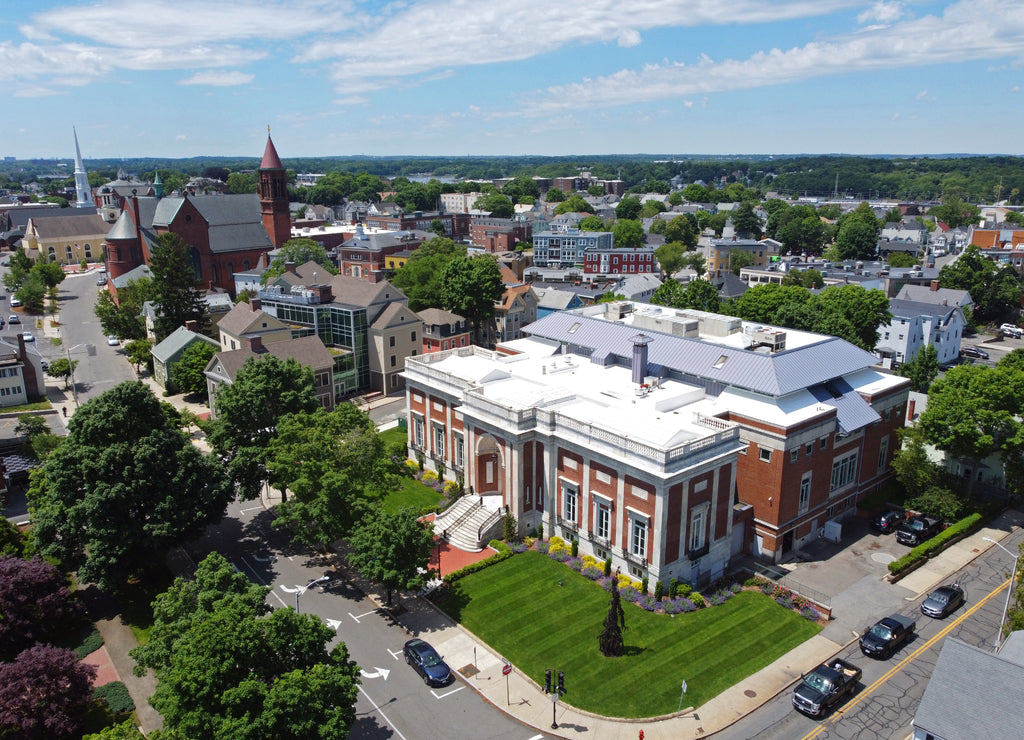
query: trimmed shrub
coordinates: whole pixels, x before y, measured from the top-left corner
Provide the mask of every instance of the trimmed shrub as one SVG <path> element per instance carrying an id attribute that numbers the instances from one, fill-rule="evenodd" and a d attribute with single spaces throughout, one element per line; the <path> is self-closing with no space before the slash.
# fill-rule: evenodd
<path id="1" fill-rule="evenodd" d="M 685 598 L 689 597 L 690 593 L 692 592 L 692 588 L 689 584 L 685 583 L 680 583 L 677 587 L 677 592 L 676 596 Z"/>
<path id="2" fill-rule="evenodd" d="M 73 651 L 77 658 L 81 660 L 101 647 L 104 643 L 103 639 L 99 632 L 94 628 L 90 633 L 86 635 L 82 641 Z"/>
<path id="3" fill-rule="evenodd" d="M 897 574 L 944 548 L 947 544 L 964 535 L 975 527 L 982 519 L 981 514 L 975 513 L 955 523 L 930 539 L 916 546 L 908 553 L 902 557 L 888 564 L 889 573 Z"/>
<path id="4" fill-rule="evenodd" d="M 93 690 L 93 698 L 105 701 L 109 710 L 115 715 L 131 713 L 135 708 L 134 703 L 124 683 L 120 681 L 113 681 L 98 687 Z"/>
<path id="5" fill-rule="evenodd" d="M 540 523 L 537 526 L 537 539 L 539 540 L 543 539 L 543 525 L 544 524 Z"/>
<path id="6" fill-rule="evenodd" d="M 571 554 L 574 558 L 578 556 L 579 543 L 577 539 L 573 539 L 571 545 Z"/>
<path id="7" fill-rule="evenodd" d="M 641 593 L 646 595 L 650 592 L 648 588 L 649 584 L 648 577 L 645 576 L 641 582 Z"/>
<path id="8" fill-rule="evenodd" d="M 611 575 L 611 566 L 612 562 L 610 557 L 605 559 L 604 564 L 603 570 L 603 574 L 607 577 Z"/>
<path id="9" fill-rule="evenodd" d="M 679 581 L 675 578 L 670 579 L 668 595 L 670 599 L 675 599 L 678 594 Z"/>
<path id="10" fill-rule="evenodd" d="M 660 602 L 662 600 L 664 587 L 663 583 L 660 580 L 655 583 L 654 598 L 656 602 Z"/>
<path id="11" fill-rule="evenodd" d="M 698 608 L 703 608 L 707 605 L 705 599 L 700 593 L 694 592 L 689 593 L 689 600 Z"/>

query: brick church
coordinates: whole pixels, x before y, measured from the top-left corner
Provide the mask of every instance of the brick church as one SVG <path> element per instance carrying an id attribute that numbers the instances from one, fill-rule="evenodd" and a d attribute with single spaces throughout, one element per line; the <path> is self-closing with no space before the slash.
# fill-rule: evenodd
<path id="1" fill-rule="evenodd" d="M 160 185 L 154 184 L 155 195 L 127 197 L 119 218 L 106 237 L 104 254 L 111 290 L 116 291 L 116 279 L 150 262 L 150 251 L 161 234 L 171 232 L 180 235 L 189 247 L 198 286 L 204 289 L 217 287 L 233 293 L 235 272 L 247 271 L 259 264 L 262 257 L 289 239 L 291 225 L 286 173 L 268 132 L 266 147 L 258 172 L 258 194 L 216 195 L 190 195 L 186 193 L 164 196 Z"/>

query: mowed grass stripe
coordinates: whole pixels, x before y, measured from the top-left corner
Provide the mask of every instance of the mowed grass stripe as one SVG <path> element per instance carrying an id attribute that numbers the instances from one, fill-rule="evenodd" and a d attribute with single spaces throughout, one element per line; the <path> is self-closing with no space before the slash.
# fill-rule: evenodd
<path id="1" fill-rule="evenodd" d="M 456 582 L 443 608 L 540 684 L 546 668 L 564 671 L 570 692 L 565 701 L 579 708 L 609 716 L 640 717 L 670 713 L 678 707 L 681 680 L 688 681 L 687 704 L 699 705 L 770 663 L 820 630 L 819 626 L 782 607 L 760 592 L 744 591 L 720 606 L 674 616 L 650 613 L 624 601 L 627 628 L 624 639 L 628 655 L 609 659 L 600 654 L 598 640 L 608 608 L 609 593 L 566 566 L 535 551 L 516 556 Z"/>

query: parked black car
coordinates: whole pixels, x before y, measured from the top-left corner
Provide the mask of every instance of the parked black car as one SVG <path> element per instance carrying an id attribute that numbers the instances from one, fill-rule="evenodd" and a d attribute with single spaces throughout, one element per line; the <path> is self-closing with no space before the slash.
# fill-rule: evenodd
<path id="1" fill-rule="evenodd" d="M 909 518 L 897 527 L 896 538 L 899 543 L 914 547 L 937 534 L 941 530 L 942 522 L 941 518 L 925 515 L 918 515 Z"/>
<path id="2" fill-rule="evenodd" d="M 921 613 L 927 616 L 940 619 L 947 616 L 965 603 L 965 592 L 959 584 L 955 583 L 950 585 L 942 586 L 931 593 L 921 606 Z"/>
<path id="3" fill-rule="evenodd" d="M 965 346 L 961 348 L 960 354 L 965 357 L 980 359 L 989 359 L 989 355 L 986 351 L 974 346 Z"/>
<path id="4" fill-rule="evenodd" d="M 905 512 L 897 510 L 886 510 L 873 517 L 870 524 L 871 529 L 886 534 L 893 532 L 906 518 Z"/>
<path id="5" fill-rule="evenodd" d="M 406 661 L 418 673 L 422 676 L 427 685 L 438 686 L 443 686 L 449 683 L 453 678 L 450 668 L 430 644 L 418 638 L 414 638 L 406 642 L 403 649 Z"/>
<path id="6" fill-rule="evenodd" d="M 916 627 L 915 620 L 898 614 L 894 614 L 880 620 L 864 632 L 859 641 L 860 649 L 863 654 L 874 658 L 885 659 L 889 658 L 903 645 L 913 639 Z"/>

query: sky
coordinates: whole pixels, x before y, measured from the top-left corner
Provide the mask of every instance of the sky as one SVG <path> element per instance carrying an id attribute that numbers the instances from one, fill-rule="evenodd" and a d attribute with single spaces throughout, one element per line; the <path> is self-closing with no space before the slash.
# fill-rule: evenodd
<path id="1" fill-rule="evenodd" d="M 8 102 L 0 124 L 0 156 L 72 158 L 74 125 L 84 158 L 126 157 L 261 156 L 269 127 L 280 157 L 371 155 L 802 154 L 1022 154 L 1024 150 L 1024 2 L 1017 0 L 402 0 L 391 2 L 334 0 L 8 0 L 0 6 L 0 69 Z"/>

